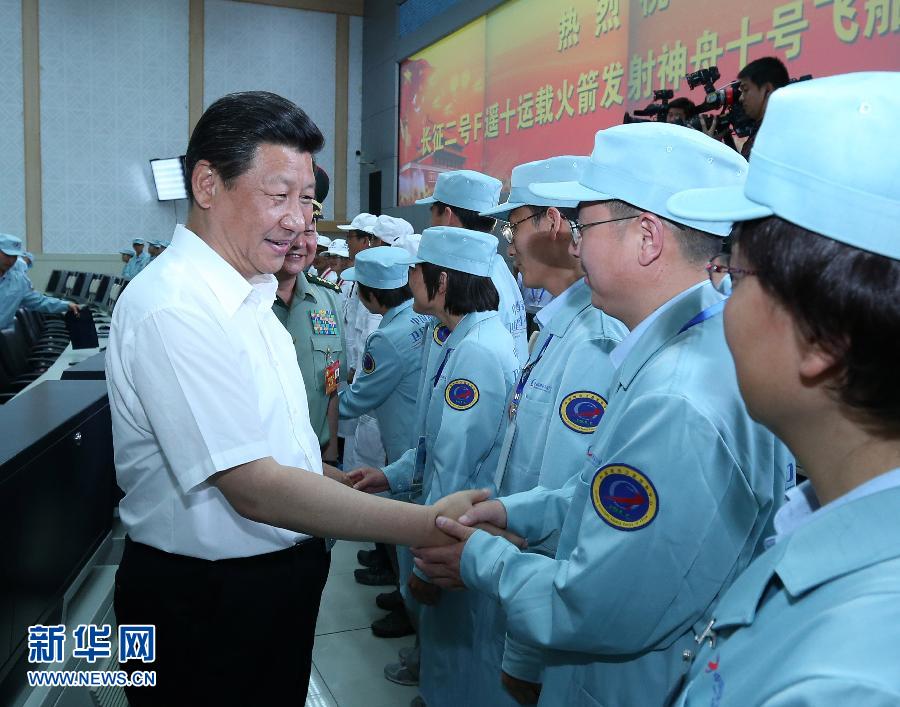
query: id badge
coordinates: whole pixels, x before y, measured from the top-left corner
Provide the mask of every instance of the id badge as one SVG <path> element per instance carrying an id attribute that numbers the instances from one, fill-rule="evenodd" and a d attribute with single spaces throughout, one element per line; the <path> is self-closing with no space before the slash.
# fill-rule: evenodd
<path id="1" fill-rule="evenodd" d="M 325 389 L 326 395 L 332 395 L 337 391 L 340 380 L 340 361 L 336 360 L 327 365 L 324 371 L 325 381 Z"/>

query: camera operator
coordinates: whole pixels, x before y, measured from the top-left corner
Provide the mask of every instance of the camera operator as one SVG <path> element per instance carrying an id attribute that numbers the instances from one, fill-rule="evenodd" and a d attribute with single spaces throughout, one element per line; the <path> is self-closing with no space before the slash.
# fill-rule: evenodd
<path id="1" fill-rule="evenodd" d="M 754 126 L 750 135 L 743 145 L 741 152 L 744 157 L 749 159 L 755 137 L 762 122 L 770 95 L 777 89 L 787 85 L 790 81 L 788 72 L 784 64 L 777 57 L 764 57 L 748 63 L 739 73 L 738 78 L 740 89 L 740 100 L 744 111 L 748 117 L 754 121 Z"/>
<path id="2" fill-rule="evenodd" d="M 668 112 L 666 118 L 666 122 L 684 125 L 695 115 L 696 107 L 694 103 L 689 99 L 685 97 L 678 97 L 668 102 Z"/>

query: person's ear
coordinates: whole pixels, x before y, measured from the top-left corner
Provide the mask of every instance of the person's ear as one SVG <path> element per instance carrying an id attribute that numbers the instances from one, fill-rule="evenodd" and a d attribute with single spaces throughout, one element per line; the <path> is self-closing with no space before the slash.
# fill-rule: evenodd
<path id="1" fill-rule="evenodd" d="M 216 192 L 218 178 L 211 165 L 207 160 L 200 160 L 195 165 L 191 177 L 191 186 L 195 204 L 202 209 L 208 209 Z"/>
<path id="2" fill-rule="evenodd" d="M 562 224 L 562 215 L 556 207 L 549 207 L 545 213 L 550 225 L 550 236 L 551 240 L 556 240 L 562 237 L 569 238 L 568 233 L 564 236 L 560 233 Z"/>
<path id="3" fill-rule="evenodd" d="M 636 220 L 640 233 L 641 242 L 638 252 L 638 261 L 641 266 L 648 266 L 655 262 L 662 255 L 667 239 L 672 240 L 672 232 L 657 215 L 649 212 L 643 212 Z"/>
<path id="4" fill-rule="evenodd" d="M 445 271 L 441 271 L 439 277 L 439 282 L 438 293 L 444 296 L 446 295 L 448 282 L 448 275 Z"/>

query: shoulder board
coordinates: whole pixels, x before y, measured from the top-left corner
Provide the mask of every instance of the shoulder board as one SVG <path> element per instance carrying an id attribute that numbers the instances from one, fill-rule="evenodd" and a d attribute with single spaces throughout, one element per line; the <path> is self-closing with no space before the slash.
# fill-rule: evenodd
<path id="1" fill-rule="evenodd" d="M 342 289 L 336 284 L 324 279 L 317 276 L 306 273 L 306 278 L 309 283 L 319 285 L 340 293 Z"/>

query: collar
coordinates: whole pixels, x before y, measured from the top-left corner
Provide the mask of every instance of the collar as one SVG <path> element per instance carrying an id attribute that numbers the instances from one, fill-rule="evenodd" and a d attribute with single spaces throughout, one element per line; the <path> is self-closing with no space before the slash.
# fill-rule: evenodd
<path id="1" fill-rule="evenodd" d="M 413 301 L 414 300 L 410 299 L 400 304 L 391 308 L 383 315 L 380 323 L 380 327 L 385 327 L 394 319 L 399 315 L 412 307 Z"/>
<path id="2" fill-rule="evenodd" d="M 578 312 L 583 310 L 582 299 L 575 295 L 582 294 L 581 290 L 587 290 L 588 304 L 590 300 L 590 291 L 582 277 L 553 299 L 535 314 L 535 320 L 542 331 L 552 322 L 556 327 L 555 317 L 564 311 L 571 316 L 563 317 L 567 320 L 565 326 L 567 326 Z M 573 300 L 579 300 L 571 307 L 567 305 Z M 577 309 L 573 308 L 577 304 Z"/>
<path id="3" fill-rule="evenodd" d="M 881 562 L 900 557 L 900 524 L 896 510 L 900 502 L 900 476 L 896 470 L 880 476 L 887 477 L 874 484 L 868 482 L 826 506 L 810 513 L 809 520 L 755 560 L 738 578 L 723 598 L 716 611 L 716 627 L 747 625 L 753 622 L 763 593 L 774 575 L 778 575 L 787 593 L 795 600 L 824 583 Z"/>
<path id="4" fill-rule="evenodd" d="M 444 348 L 456 348 L 464 337 L 478 324 L 489 319 L 499 316 L 497 310 L 487 310 L 489 311 L 473 312 L 465 315 L 444 343 Z"/>
<path id="5" fill-rule="evenodd" d="M 645 362 L 658 350 L 679 332 L 681 328 L 694 316 L 715 302 L 724 298 L 706 281 L 695 284 L 667 301 L 641 322 L 610 352 L 610 360 L 620 373 L 620 380 L 626 388 Z"/>
<path id="6" fill-rule="evenodd" d="M 255 299 L 258 308 L 271 308 L 277 289 L 277 281 L 273 274 L 262 274 L 246 279 L 242 276 L 217 253 L 198 236 L 181 224 L 177 224 L 173 233 L 171 249 L 184 261 L 190 264 L 190 269 L 204 279 L 221 304 L 227 315 L 231 318 L 248 297 Z"/>

